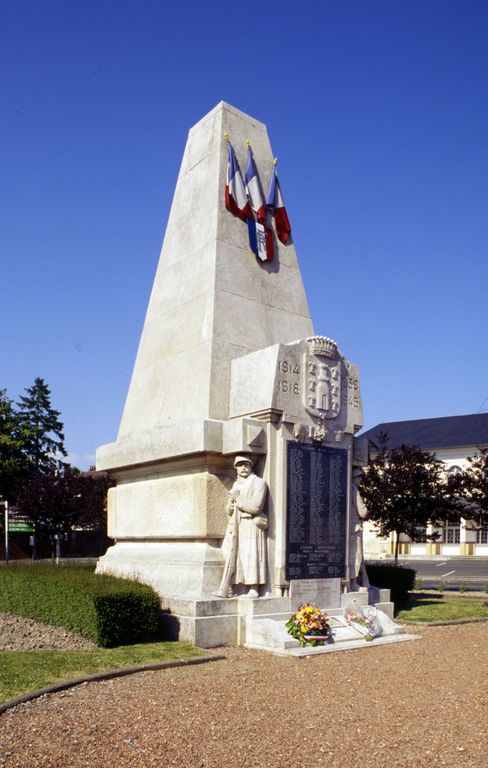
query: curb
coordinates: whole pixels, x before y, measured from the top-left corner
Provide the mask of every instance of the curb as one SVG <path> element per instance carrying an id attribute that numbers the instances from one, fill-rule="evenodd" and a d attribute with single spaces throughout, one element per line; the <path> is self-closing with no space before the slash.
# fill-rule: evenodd
<path id="1" fill-rule="evenodd" d="M 488 622 L 488 617 L 473 617 L 471 618 L 466 618 L 456 619 L 441 621 L 425 622 L 402 619 L 399 623 L 403 624 L 419 626 L 446 626 L 463 624 Z"/>
<path id="2" fill-rule="evenodd" d="M 183 666 L 195 665 L 212 661 L 216 661 L 226 659 L 225 655 L 219 654 L 210 654 L 206 656 L 191 657 L 187 659 L 179 659 L 112 670 L 79 677 L 74 679 L 61 682 L 33 691 L 10 700 L 0 705 L 0 715 L 6 711 L 14 707 L 31 701 L 44 695 L 57 692 L 89 682 L 101 681 L 145 671 L 151 671 Z"/>

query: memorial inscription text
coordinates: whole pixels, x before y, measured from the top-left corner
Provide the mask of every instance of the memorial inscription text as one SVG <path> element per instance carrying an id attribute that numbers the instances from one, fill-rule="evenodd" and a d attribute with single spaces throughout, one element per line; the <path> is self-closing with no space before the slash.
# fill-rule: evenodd
<path id="1" fill-rule="evenodd" d="M 286 575 L 287 580 L 319 578 L 344 578 L 346 574 L 347 494 L 348 455 L 346 450 L 324 446 L 290 441 L 287 447 L 287 504 Z"/>

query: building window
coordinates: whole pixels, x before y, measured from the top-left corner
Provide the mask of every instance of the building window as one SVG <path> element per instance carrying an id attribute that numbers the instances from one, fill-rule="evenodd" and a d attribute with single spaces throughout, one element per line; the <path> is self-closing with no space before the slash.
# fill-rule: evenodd
<path id="1" fill-rule="evenodd" d="M 476 543 L 479 544 L 488 544 L 488 528 L 484 528 L 476 531 Z"/>
<path id="2" fill-rule="evenodd" d="M 418 526 L 415 528 L 413 541 L 417 543 L 426 543 L 427 539 L 426 535 L 427 533 L 426 528 L 422 526 Z"/>
<path id="3" fill-rule="evenodd" d="M 448 525 L 444 526 L 442 534 L 442 543 L 447 544 L 456 544 L 460 543 L 460 526 L 455 526 Z"/>

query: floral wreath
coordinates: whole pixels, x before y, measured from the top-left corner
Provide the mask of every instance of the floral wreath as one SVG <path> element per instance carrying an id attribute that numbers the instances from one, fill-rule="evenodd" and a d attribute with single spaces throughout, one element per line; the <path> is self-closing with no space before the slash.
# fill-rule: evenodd
<path id="1" fill-rule="evenodd" d="M 323 613 L 319 608 L 312 604 L 305 603 L 299 606 L 297 611 L 285 624 L 286 629 L 290 635 L 299 641 L 302 646 L 307 644 L 322 645 L 328 640 L 330 633 L 330 627 L 327 614 Z"/>

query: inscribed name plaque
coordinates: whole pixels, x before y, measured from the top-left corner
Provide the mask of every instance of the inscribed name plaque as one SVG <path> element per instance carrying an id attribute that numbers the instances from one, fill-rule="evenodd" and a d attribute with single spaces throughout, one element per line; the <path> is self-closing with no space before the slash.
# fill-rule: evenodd
<path id="1" fill-rule="evenodd" d="M 315 605 L 321 609 L 324 609 L 340 605 L 341 601 L 341 581 L 338 577 L 334 579 L 325 579 L 291 580 L 289 594 L 292 607 L 306 603 Z"/>
<path id="2" fill-rule="evenodd" d="M 285 573 L 287 580 L 344 578 L 346 574 L 347 492 L 348 464 L 347 450 L 318 445 L 289 441 L 287 447 L 287 509 L 286 564 Z"/>

